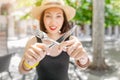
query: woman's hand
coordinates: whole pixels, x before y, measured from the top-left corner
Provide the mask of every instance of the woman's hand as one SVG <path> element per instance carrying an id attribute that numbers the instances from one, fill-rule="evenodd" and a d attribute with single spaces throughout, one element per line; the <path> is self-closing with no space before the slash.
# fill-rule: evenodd
<path id="1" fill-rule="evenodd" d="M 72 36 L 71 35 L 70 40 L 66 41 L 62 43 L 61 43 L 60 47 L 62 48 L 60 49 L 66 50 L 66 51 L 70 57 L 77 59 L 75 60 L 80 59 L 80 57 L 86 53 L 86 52 L 81 43 L 76 37 Z"/>
<path id="2" fill-rule="evenodd" d="M 78 65 L 83 68 L 88 66 L 89 64 L 89 59 L 87 53 L 83 47 L 82 44 L 76 37 L 72 36 L 69 38 L 71 39 L 60 44 L 60 49 L 62 49 L 66 51 L 70 57 L 74 58 L 76 61 L 77 65 Z"/>
<path id="3" fill-rule="evenodd" d="M 31 45 L 25 53 L 24 55 L 24 59 L 28 64 L 32 66 L 33 65 L 36 63 L 37 63 L 42 60 L 45 56 L 47 52 L 46 53 L 47 49 L 46 45 L 45 45 L 42 43 L 36 43 L 32 45 Z"/>

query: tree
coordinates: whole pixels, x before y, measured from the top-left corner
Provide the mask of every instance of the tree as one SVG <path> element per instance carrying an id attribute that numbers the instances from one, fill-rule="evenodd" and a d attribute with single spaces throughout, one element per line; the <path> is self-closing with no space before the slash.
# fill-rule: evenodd
<path id="1" fill-rule="evenodd" d="M 90 67 L 91 69 L 96 70 L 103 70 L 108 69 L 108 67 L 105 62 L 105 59 L 103 55 L 104 51 L 104 0 L 93 0 L 93 61 Z"/>

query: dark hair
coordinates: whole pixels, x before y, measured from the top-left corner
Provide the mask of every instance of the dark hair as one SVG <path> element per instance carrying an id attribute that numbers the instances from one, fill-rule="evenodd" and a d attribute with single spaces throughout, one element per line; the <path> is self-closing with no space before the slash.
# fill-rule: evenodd
<path id="1" fill-rule="evenodd" d="M 64 33 L 68 31 L 69 29 L 70 31 L 70 26 L 66 16 L 64 10 L 63 13 L 64 21 L 62 27 L 60 31 L 62 32 L 60 33 Z M 40 26 L 40 30 L 41 30 L 47 33 L 46 30 L 43 19 L 44 18 L 44 14 L 45 12 L 44 10 L 41 16 L 40 23 L 39 21 Z"/>

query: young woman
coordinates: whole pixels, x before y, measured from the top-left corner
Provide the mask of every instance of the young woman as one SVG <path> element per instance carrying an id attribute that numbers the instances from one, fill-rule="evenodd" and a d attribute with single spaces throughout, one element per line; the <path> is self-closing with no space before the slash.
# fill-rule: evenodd
<path id="1" fill-rule="evenodd" d="M 19 67 L 19 71 L 24 74 L 30 71 L 33 67 L 28 66 L 31 65 L 32 65 L 37 68 L 36 69 L 38 75 L 38 79 L 36 80 L 69 80 L 68 76 L 68 72 L 69 60 L 70 57 L 75 59 L 77 65 L 82 68 L 86 68 L 89 64 L 89 59 L 85 50 L 82 46 L 81 42 L 74 36 L 69 36 L 66 40 L 55 47 L 51 48 L 48 48 L 47 46 L 42 40 L 35 36 L 29 40 L 26 46 L 24 55 L 20 63 Z M 48 37 L 54 40 L 59 42 L 59 38 L 66 32 L 71 29 L 70 28 L 68 21 L 72 19 L 75 15 L 75 9 L 69 6 L 66 6 L 63 1 L 65 0 L 43 0 L 42 4 L 38 7 L 34 7 L 32 10 L 32 16 L 40 21 L 40 29 L 46 33 Z"/>

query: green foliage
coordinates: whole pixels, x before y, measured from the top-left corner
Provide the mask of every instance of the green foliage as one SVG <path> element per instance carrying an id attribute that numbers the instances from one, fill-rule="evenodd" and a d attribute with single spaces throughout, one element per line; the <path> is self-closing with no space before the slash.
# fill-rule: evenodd
<path id="1" fill-rule="evenodd" d="M 120 25 L 120 4 L 119 6 L 120 2 L 119 0 L 106 0 L 105 7 L 105 24 L 107 28 L 109 25 L 115 26 L 113 25 Z"/>
<path id="2" fill-rule="evenodd" d="M 91 24 L 92 18 L 92 2 L 90 2 L 87 0 L 73 0 L 76 2 L 71 2 L 71 0 L 66 0 L 67 4 L 75 8 L 76 10 L 76 15 L 73 20 L 78 22 L 76 23 L 80 25 L 87 24 Z M 77 4 L 78 4 L 78 5 L 77 6 Z"/>
<path id="3" fill-rule="evenodd" d="M 65 0 L 67 4 L 75 8 L 76 10 L 76 15 L 74 19 L 72 20 L 77 21 L 77 23 L 81 25 L 82 24 L 92 24 L 92 0 L 73 0 L 75 1 L 73 2 L 70 0 Z M 120 6 L 119 3 L 120 5 L 120 0 L 105 0 L 105 26 L 114 25 L 120 25 Z M 82 5 L 76 5 L 76 3 L 77 1 L 81 3 L 78 3 Z"/>
<path id="4" fill-rule="evenodd" d="M 42 1 L 43 0 L 37 0 L 35 4 L 36 6 L 40 6 Z"/>

